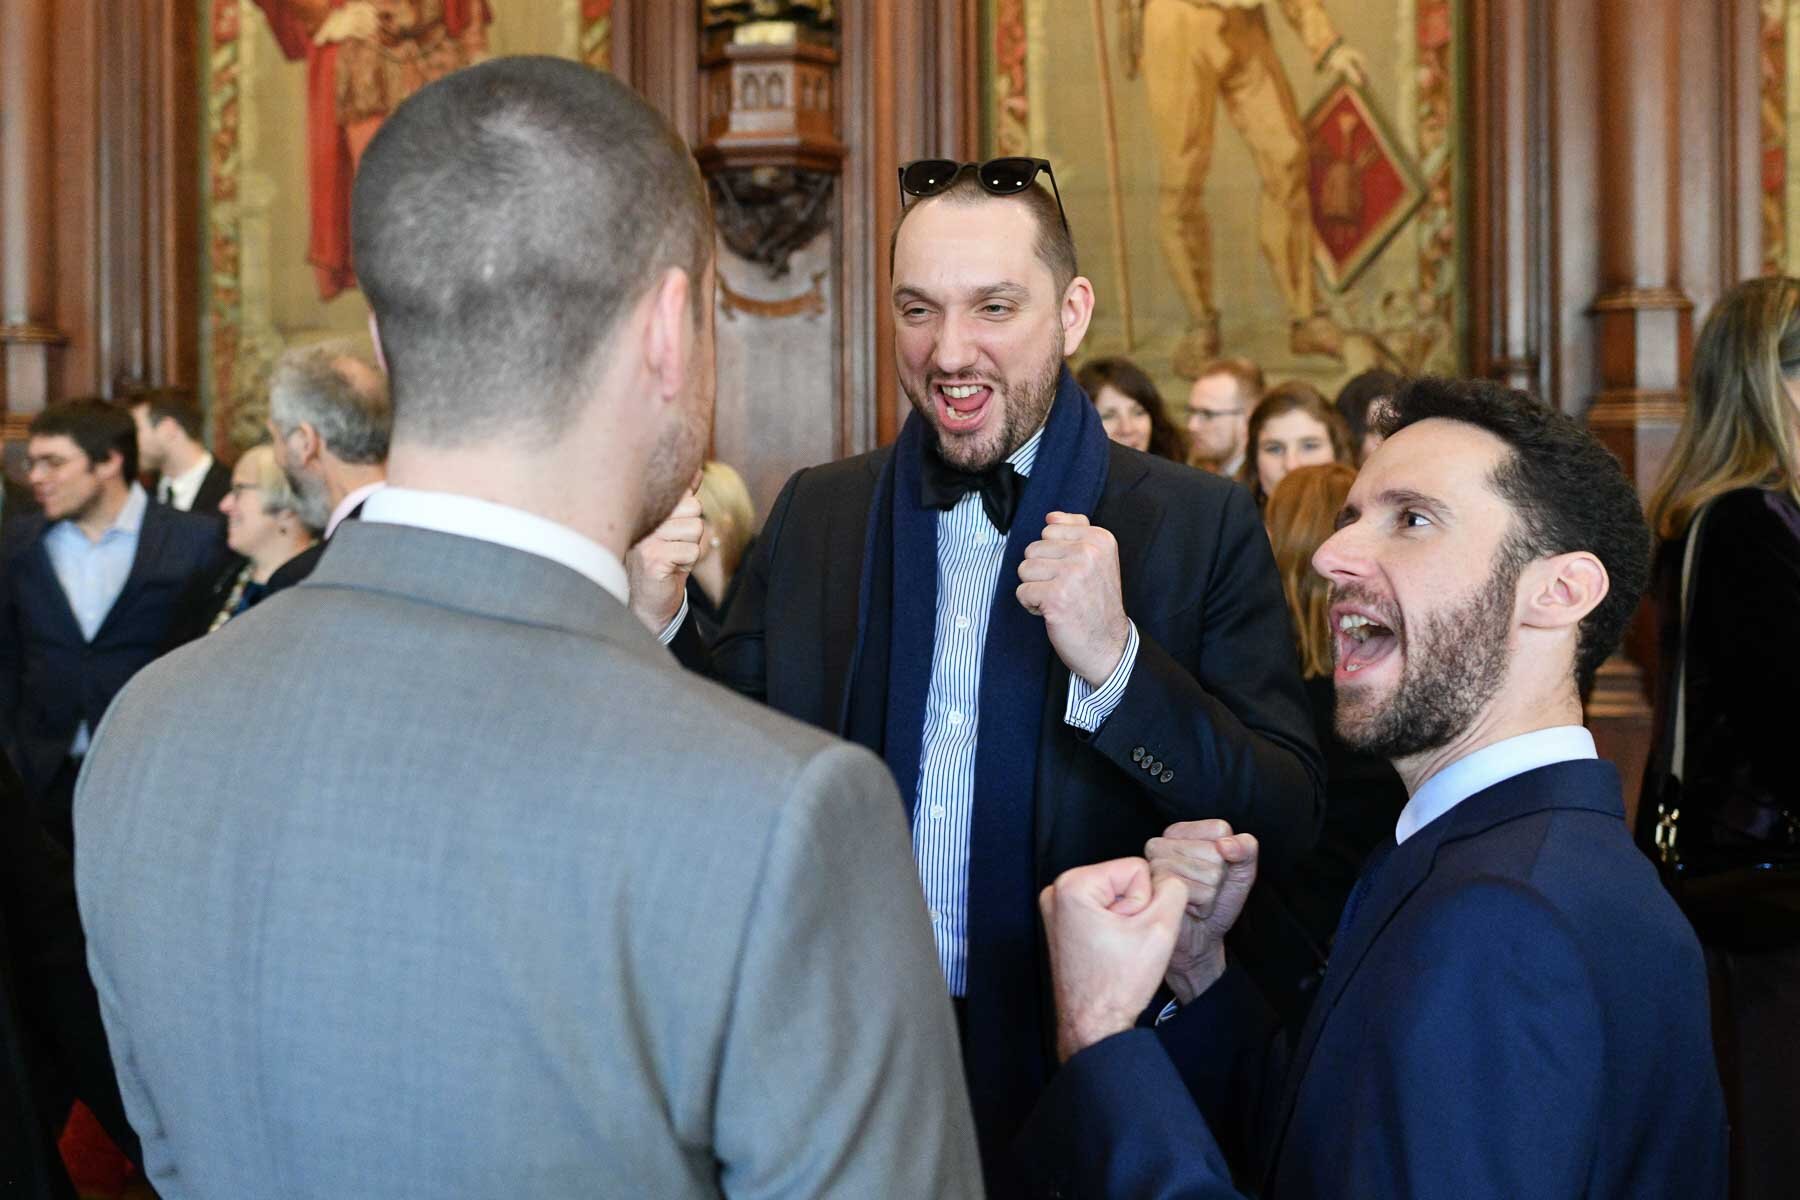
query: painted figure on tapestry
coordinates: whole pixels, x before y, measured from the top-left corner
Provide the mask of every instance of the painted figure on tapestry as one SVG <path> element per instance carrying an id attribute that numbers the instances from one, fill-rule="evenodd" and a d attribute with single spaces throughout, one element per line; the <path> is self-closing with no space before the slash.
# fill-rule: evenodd
<path id="1" fill-rule="evenodd" d="M 1290 317 L 1290 347 L 1294 354 L 1340 358 L 1344 334 L 1318 304 L 1313 273 L 1313 225 L 1308 185 L 1311 154 L 1292 88 L 1273 44 L 1263 0 L 1122 0 L 1127 31 L 1126 56 L 1130 74 L 1142 73 L 1156 140 L 1159 174 L 1159 232 L 1168 265 L 1189 315 L 1190 327 L 1175 348 L 1174 369 L 1189 379 L 1220 351 L 1220 316 L 1213 295 L 1213 251 L 1204 188 L 1211 160 L 1216 106 L 1220 103 L 1250 151 L 1261 182 L 1258 221 L 1261 250 Z M 1277 0 L 1315 67 L 1359 86 L 1365 82 L 1364 58 L 1339 36 L 1321 0 Z"/>
<path id="2" fill-rule="evenodd" d="M 426 84 L 485 56 L 491 14 L 486 0 L 254 0 L 267 17 L 276 40 L 288 61 L 306 61 L 308 73 L 308 159 L 311 212 L 308 260 L 314 268 L 320 299 L 327 300 L 356 285 L 350 251 L 349 201 L 356 165 L 375 132 L 392 108 Z"/>

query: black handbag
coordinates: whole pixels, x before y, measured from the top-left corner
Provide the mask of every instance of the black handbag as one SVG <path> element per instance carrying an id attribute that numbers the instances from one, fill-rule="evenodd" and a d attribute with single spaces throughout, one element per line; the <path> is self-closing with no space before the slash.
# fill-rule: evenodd
<path id="1" fill-rule="evenodd" d="M 1773 797 L 1763 796 L 1747 778 L 1691 778 L 1686 761 L 1688 734 L 1686 690 L 1689 620 L 1696 583 L 1692 572 L 1708 506 L 1702 506 L 1691 523 L 1682 563 L 1679 637 L 1673 696 L 1645 781 L 1640 804 L 1639 841 L 1704 944 L 1740 951 L 1773 949 L 1800 943 L 1800 817 Z"/>

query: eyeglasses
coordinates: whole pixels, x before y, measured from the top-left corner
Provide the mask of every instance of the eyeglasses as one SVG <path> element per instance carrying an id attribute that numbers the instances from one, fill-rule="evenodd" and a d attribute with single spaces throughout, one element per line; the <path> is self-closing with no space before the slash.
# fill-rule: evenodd
<path id="1" fill-rule="evenodd" d="M 1243 407 L 1221 410 L 1215 410 L 1191 406 L 1186 409 L 1189 417 L 1197 420 L 1206 421 L 1220 420 L 1232 417 L 1241 416 L 1244 411 Z"/>
<path id="2" fill-rule="evenodd" d="M 1049 179 L 1065 233 L 1070 231 L 1051 163 L 1047 159 L 1015 156 L 992 158 L 983 162 L 962 162 L 946 159 L 919 159 L 900 165 L 899 182 L 903 193 L 918 198 L 935 196 L 949 189 L 965 170 L 974 169 L 979 185 L 991 195 L 1008 196 L 1022 193 L 1033 184 L 1040 171 Z"/>

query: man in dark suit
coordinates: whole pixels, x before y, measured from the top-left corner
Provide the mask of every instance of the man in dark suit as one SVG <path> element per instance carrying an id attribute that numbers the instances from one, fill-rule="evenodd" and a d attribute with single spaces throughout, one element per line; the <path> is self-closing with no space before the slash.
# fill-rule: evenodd
<path id="1" fill-rule="evenodd" d="M 156 501 L 181 511 L 220 517 L 220 503 L 230 491 L 231 471 L 215 459 L 202 442 L 202 415 L 190 392 L 181 388 L 162 388 L 132 394 L 128 403 L 137 431 L 140 469 L 157 475 L 151 491 Z"/>
<path id="2" fill-rule="evenodd" d="M 676 652 L 753 697 L 881 753 L 900 784 L 945 978 L 965 1020 L 965 1061 L 993 1193 L 1015 1187 L 1003 1152 L 1051 1068 L 1048 1009 L 1033 903 L 1037 889 L 1065 868 L 1132 851 L 1174 819 L 1219 816 L 1264 835 L 1274 856 L 1290 859 L 1311 844 L 1321 810 L 1321 771 L 1269 545 L 1247 492 L 1223 480 L 1110 443 L 1089 401 L 1062 365 L 1085 335 L 1094 304 L 1056 200 L 1042 184 L 992 195 L 976 169 L 946 164 L 948 187 L 911 204 L 895 232 L 893 299 L 901 382 L 915 410 L 894 447 L 797 474 L 777 499 L 710 661 L 690 628 L 676 635 Z M 639 549 L 633 599 L 647 625 L 660 630 L 681 603 L 661 576 L 668 564 L 653 544 Z"/>
<path id="3" fill-rule="evenodd" d="M 1262 1166 L 1248 1182 L 1266 1200 L 1373 1196 L 1707 1200 L 1724 1194 L 1726 1124 L 1710 1047 L 1705 972 L 1696 938 L 1624 830 L 1618 777 L 1581 726 L 1580 692 L 1618 643 L 1646 581 L 1649 539 L 1632 486 L 1606 450 L 1568 418 L 1495 384 L 1420 380 L 1401 393 L 1315 567 L 1332 580 L 1338 732 L 1350 745 L 1391 758 L 1411 793 L 1391 840 L 1375 854 L 1348 902 L 1321 990 L 1285 1071 L 1264 1070 L 1285 1044 L 1250 1038 L 1256 1001 L 1220 947 L 1255 874 L 1256 841 L 1214 822 L 1175 826 L 1147 854 L 1066 873 L 1042 898 L 1058 999 L 1058 1046 L 1066 1061 L 1022 1137 L 1043 1191 L 1064 1196 L 1235 1197 L 1220 1144 L 1248 1142 Z M 1132 1018 L 1161 978 L 1184 1007 L 1157 1030 L 1131 1030 Z"/>
<path id="4" fill-rule="evenodd" d="M 194 577 L 217 572 L 226 553 L 219 521 L 151 503 L 138 483 L 134 421 L 124 411 L 101 400 L 77 400 L 53 406 L 33 418 L 28 445 L 31 483 L 43 513 L 8 523 L 0 550 L 0 734 L 46 827 L 66 848 L 71 844 L 70 801 L 82 758 L 108 704 L 128 679 L 156 655 L 166 636 L 178 599 Z"/>
<path id="5" fill-rule="evenodd" d="M 393 418 L 386 378 L 380 366 L 342 341 L 293 348 L 281 355 L 271 381 L 269 427 L 276 457 L 302 503 L 302 519 L 321 531 L 319 541 L 284 564 L 268 580 L 267 593 L 279 592 L 309 577 L 342 522 L 359 517 L 364 502 L 384 485 Z"/>

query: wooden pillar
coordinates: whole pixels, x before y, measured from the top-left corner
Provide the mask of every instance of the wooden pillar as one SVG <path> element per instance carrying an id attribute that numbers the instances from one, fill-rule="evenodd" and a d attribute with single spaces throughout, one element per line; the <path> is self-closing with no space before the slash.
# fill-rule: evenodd
<path id="1" fill-rule="evenodd" d="M 1600 291 L 1593 304 L 1600 387 L 1588 411 L 1588 425 L 1620 459 L 1642 494 L 1653 487 L 1685 408 L 1682 392 L 1692 346 L 1693 303 L 1680 281 L 1683 228 L 1681 123 L 1678 101 L 1686 90 L 1681 72 L 1681 0 L 1599 0 L 1598 34 L 1600 127 L 1598 180 Z M 1603 666 L 1587 714 L 1603 756 L 1614 759 L 1626 774 L 1627 800 L 1635 800 L 1635 780 L 1647 750 L 1650 720 L 1645 673 L 1653 658 L 1648 622 L 1642 612 L 1624 651 Z"/>
<path id="2" fill-rule="evenodd" d="M 5 435 L 9 440 L 24 436 L 23 423 L 58 397 L 55 356 L 67 339 L 54 322 L 54 251 L 52 104 L 52 0 L 0 0 L 0 368 L 0 411 L 5 414 Z"/>

